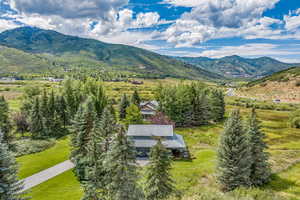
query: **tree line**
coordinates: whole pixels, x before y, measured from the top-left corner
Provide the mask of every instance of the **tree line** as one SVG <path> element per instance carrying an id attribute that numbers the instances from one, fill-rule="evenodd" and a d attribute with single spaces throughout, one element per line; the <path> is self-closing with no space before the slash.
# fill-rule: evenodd
<path id="1" fill-rule="evenodd" d="M 224 119 L 225 108 L 225 104 L 223 92 L 220 90 L 210 88 L 205 85 L 201 83 L 194 83 L 190 84 L 181 84 L 174 86 L 164 86 L 160 85 L 156 91 L 156 98 L 159 103 L 159 110 L 164 113 L 174 122 L 177 127 L 198 126 L 207 124 L 210 122 L 218 122 Z"/>

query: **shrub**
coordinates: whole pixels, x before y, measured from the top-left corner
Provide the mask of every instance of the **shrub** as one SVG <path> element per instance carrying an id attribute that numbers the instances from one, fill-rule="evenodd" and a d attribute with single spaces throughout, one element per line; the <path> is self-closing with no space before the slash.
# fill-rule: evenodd
<path id="1" fill-rule="evenodd" d="M 24 140 L 19 140 L 14 142 L 14 152 L 17 157 L 29 154 L 36 153 L 43 151 L 54 146 L 55 145 L 55 141 L 54 139 L 44 140 L 40 140 L 22 139 Z"/>
<path id="2" fill-rule="evenodd" d="M 297 80 L 295 84 L 296 87 L 299 87 L 300 85 L 300 80 Z"/>
<path id="3" fill-rule="evenodd" d="M 296 117 L 292 119 L 291 122 L 291 127 L 294 128 L 300 128 L 300 117 Z"/>

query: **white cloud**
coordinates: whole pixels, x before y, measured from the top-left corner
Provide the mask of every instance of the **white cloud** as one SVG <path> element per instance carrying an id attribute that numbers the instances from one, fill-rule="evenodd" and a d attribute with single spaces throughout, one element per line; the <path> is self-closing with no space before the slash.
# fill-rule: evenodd
<path id="1" fill-rule="evenodd" d="M 195 6 L 192 8 L 191 12 L 184 13 L 165 33 L 165 37 L 169 42 L 173 42 L 178 46 L 189 46 L 206 41 L 210 39 L 241 36 L 248 35 L 256 35 L 255 31 L 260 32 L 265 31 L 270 33 L 272 32 L 271 25 L 275 23 L 279 23 L 280 21 L 270 18 L 263 18 L 262 15 L 265 10 L 272 8 L 280 0 L 203 0 L 199 1 L 195 4 L 196 1 L 186 0 Z M 180 0 L 170 0 L 177 5 L 184 2 Z"/>
<path id="2" fill-rule="evenodd" d="M 133 23 L 138 27 L 150 27 L 154 25 L 157 25 L 159 23 L 160 15 L 156 12 L 150 12 L 146 13 L 139 13 L 136 18 L 136 21 Z"/>
<path id="3" fill-rule="evenodd" d="M 0 19 L 0 32 L 11 29 L 18 27 L 19 25 L 17 24 L 13 21 L 4 19 Z"/>
<path id="4" fill-rule="evenodd" d="M 201 1 L 199 0 L 166 0 L 161 3 L 170 4 L 171 4 L 175 6 L 188 7 L 195 7 L 201 4 Z"/>
<path id="5" fill-rule="evenodd" d="M 122 7 L 128 4 L 128 0 L 9 0 L 11 7 L 21 13 L 30 14 L 37 14 L 45 16 L 54 16 L 52 15 L 60 16 L 63 18 L 93 18 L 105 20 L 109 20 L 112 12 L 116 12 Z"/>
<path id="6" fill-rule="evenodd" d="M 160 15 L 156 12 L 137 13 L 135 18 L 133 10 L 121 8 L 128 3 L 128 0 L 47 0 L 43 1 L 37 0 L 10 0 L 9 3 L 12 9 L 18 12 L 10 16 L 20 23 L 25 25 L 34 26 L 46 29 L 56 30 L 65 34 L 81 36 L 82 37 L 90 37 L 108 42 L 135 45 L 139 44 L 143 47 L 150 48 L 154 48 L 153 46 L 144 44 L 144 41 L 152 38 L 158 32 L 129 32 L 128 29 L 135 28 L 143 28 L 150 27 L 167 22 L 163 20 L 160 20 Z"/>
<path id="7" fill-rule="evenodd" d="M 285 27 L 287 31 L 296 32 L 294 31 L 299 31 L 300 27 L 300 8 L 295 11 L 290 13 L 289 15 L 285 15 L 284 18 L 285 23 Z"/>

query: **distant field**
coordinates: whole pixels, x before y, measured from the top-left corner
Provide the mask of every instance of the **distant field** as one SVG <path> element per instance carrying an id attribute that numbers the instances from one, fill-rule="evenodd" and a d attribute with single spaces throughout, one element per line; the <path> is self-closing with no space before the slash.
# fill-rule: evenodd
<path id="1" fill-rule="evenodd" d="M 295 67 L 275 73 L 271 75 L 255 81 L 251 82 L 237 91 L 237 95 L 239 96 L 251 98 L 256 98 L 260 100 L 270 100 L 279 99 L 283 102 L 290 103 L 300 103 L 300 67 Z"/>

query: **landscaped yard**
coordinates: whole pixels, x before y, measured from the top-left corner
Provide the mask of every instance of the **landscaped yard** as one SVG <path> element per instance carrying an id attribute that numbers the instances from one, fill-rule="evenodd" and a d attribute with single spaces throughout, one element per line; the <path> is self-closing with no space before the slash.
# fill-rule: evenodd
<path id="1" fill-rule="evenodd" d="M 299 162 L 300 154 L 299 149 L 300 143 L 298 139 L 300 136 L 300 130 L 288 128 L 287 123 L 288 117 L 288 113 L 284 112 L 265 110 L 258 110 L 259 119 L 262 120 L 263 129 L 267 134 L 267 140 L 270 145 L 271 161 L 274 166 L 273 169 L 280 172 L 267 188 L 269 188 L 285 196 L 296 199 L 300 192 L 299 178 L 300 172 L 300 165 L 295 163 Z M 210 125 L 201 127 L 176 129 L 176 132 L 183 135 L 191 153 L 192 161 L 175 161 L 172 172 L 178 188 L 182 191 L 185 197 L 193 196 L 203 188 L 215 190 L 216 186 L 214 173 L 216 164 L 216 149 L 218 142 L 218 137 L 222 130 L 222 124 Z M 30 193 L 34 200 L 66 199 L 79 200 L 82 194 L 80 187 L 72 171 L 68 171 L 32 189 Z M 22 157 L 18 159 L 22 166 L 20 174 L 22 178 L 46 168 L 56 164 L 68 158 L 69 151 L 68 144 L 68 139 L 59 140 L 55 147 L 40 153 Z M 247 116 L 250 112 L 250 109 L 242 109 L 243 116 Z M 229 106 L 228 111 L 235 107 Z"/>
<path id="2" fill-rule="evenodd" d="M 43 170 L 51 167 L 68 159 L 70 150 L 69 145 L 69 137 L 66 137 L 58 140 L 55 146 L 42 152 L 37 153 L 24 156 L 17 158 L 18 164 L 19 162 L 20 168 L 19 175 L 21 179 L 30 176 Z"/>
<path id="3" fill-rule="evenodd" d="M 216 153 L 219 137 L 223 128 L 223 123 L 191 128 L 180 128 L 176 129 L 176 133 L 183 135 L 192 157 L 190 161 L 175 161 L 172 172 L 177 186 L 182 192 L 185 199 L 193 200 L 194 195 L 198 195 L 205 188 L 206 191 L 218 191 L 215 179 Z M 299 183 L 300 155 L 300 130 L 288 127 L 289 112 L 266 110 L 257 110 L 259 119 L 262 121 L 262 126 L 267 135 L 266 140 L 270 146 L 271 162 L 273 166 L 273 171 L 279 173 L 267 187 L 279 194 L 296 199 L 300 191 Z M 67 200 L 79 200 L 82 194 L 82 190 L 72 171 L 70 170 L 46 182 L 31 189 L 29 193 L 33 200 L 50 200 L 54 199 Z M 69 136 L 58 140 L 55 146 L 42 152 L 20 157 L 16 160 L 20 163 L 20 178 L 24 178 L 53 166 L 68 159 L 70 151 L 69 144 Z M 135 86 L 129 83 L 120 82 L 114 83 L 105 83 L 108 95 L 119 99 L 121 94 L 128 93 L 137 87 L 142 97 L 152 99 L 154 88 L 158 85 L 158 81 L 145 81 L 144 85 Z M 241 114 L 245 117 L 250 114 L 251 109 L 241 108 Z M 17 110 L 18 100 L 10 100 L 10 105 Z M 233 106 L 227 106 L 227 110 L 226 117 L 232 109 L 239 107 Z M 173 83 L 172 79 L 168 80 L 164 80 L 164 83 Z"/>

